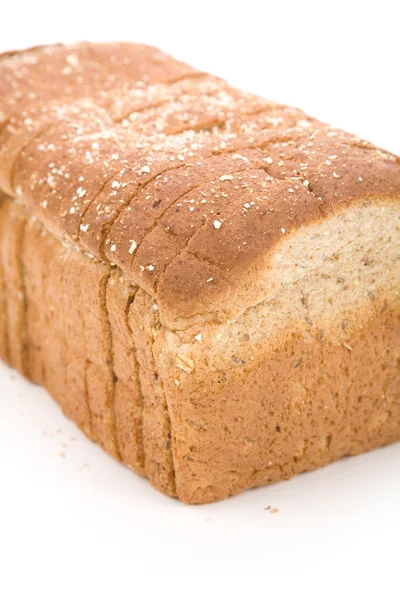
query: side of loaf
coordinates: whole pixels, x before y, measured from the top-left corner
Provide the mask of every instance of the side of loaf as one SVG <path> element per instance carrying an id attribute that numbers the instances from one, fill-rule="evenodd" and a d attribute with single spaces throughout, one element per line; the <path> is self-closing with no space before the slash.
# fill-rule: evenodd
<path id="1" fill-rule="evenodd" d="M 400 439 L 400 163 L 397 157 L 295 110 L 234 89 L 223 81 L 182 64 L 152 48 L 131 44 L 81 44 L 40 48 L 0 56 L 0 76 L 4 84 L 0 102 L 0 357 L 33 381 L 45 387 L 88 437 L 165 493 L 189 503 L 210 502 Z"/>

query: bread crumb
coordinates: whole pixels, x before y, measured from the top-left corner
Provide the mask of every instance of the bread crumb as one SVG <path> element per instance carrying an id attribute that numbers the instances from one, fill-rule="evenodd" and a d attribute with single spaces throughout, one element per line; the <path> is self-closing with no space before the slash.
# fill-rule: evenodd
<path id="1" fill-rule="evenodd" d="M 271 505 L 268 506 L 264 508 L 265 511 L 269 511 L 271 515 L 272 514 L 275 514 L 279 512 L 280 511 L 276 508 L 272 508 Z"/>
<path id="2" fill-rule="evenodd" d="M 229 174 L 225 174 L 227 175 L 223 175 L 219 177 L 219 180 L 222 182 L 228 180 L 233 180 L 233 176 Z"/>
<path id="3" fill-rule="evenodd" d="M 52 188 L 55 188 L 55 181 L 54 176 L 50 175 L 49 176 L 47 179 L 47 181 L 48 185 Z"/>
<path id="4" fill-rule="evenodd" d="M 117 247 L 116 248 L 116 244 L 114 244 L 110 247 L 110 251 L 113 252 L 115 252 Z"/>
<path id="5" fill-rule="evenodd" d="M 66 60 L 67 64 L 71 66 L 72 67 L 76 67 L 79 65 L 79 61 L 78 57 L 74 54 L 69 54 L 71 55 L 67 55 Z"/>
<path id="6" fill-rule="evenodd" d="M 215 229 L 219 230 L 221 228 L 222 224 L 222 222 L 217 220 L 214 220 L 213 225 Z"/>
<path id="7" fill-rule="evenodd" d="M 194 367 L 194 361 L 188 356 L 184 354 L 177 354 L 176 366 L 185 372 L 190 373 L 193 371 Z"/>
<path id="8" fill-rule="evenodd" d="M 133 254 L 137 248 L 137 243 L 133 240 L 129 240 L 131 244 L 131 245 L 128 252 L 130 253 L 128 254 Z"/>
<path id="9" fill-rule="evenodd" d="M 236 153 L 232 155 L 233 160 L 238 160 L 238 159 L 242 160 L 247 163 L 249 162 L 248 158 L 245 157 L 239 154 Z"/>
<path id="10" fill-rule="evenodd" d="M 85 188 L 79 187 L 76 192 L 79 198 L 83 198 L 86 194 L 87 192 Z"/>

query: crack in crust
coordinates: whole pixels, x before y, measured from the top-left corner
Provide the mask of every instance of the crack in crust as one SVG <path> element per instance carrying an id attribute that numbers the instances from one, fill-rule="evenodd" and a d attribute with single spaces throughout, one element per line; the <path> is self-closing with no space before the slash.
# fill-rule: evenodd
<path id="1" fill-rule="evenodd" d="M 29 344 L 27 326 L 27 300 L 25 282 L 25 272 L 22 257 L 25 232 L 28 216 L 28 214 L 16 214 L 16 221 L 11 224 L 10 238 L 5 242 L 8 246 L 8 259 L 10 263 L 7 268 L 15 268 L 14 281 L 14 285 L 16 289 L 7 292 L 9 297 L 15 305 L 14 311 L 17 327 L 14 332 L 15 340 L 11 342 L 14 348 L 14 362 L 13 366 L 19 370 L 23 375 L 29 377 Z M 9 320 L 11 324 L 10 315 Z"/>
<path id="2" fill-rule="evenodd" d="M 111 268 L 108 275 L 104 277 L 101 283 L 101 290 L 100 307 L 102 314 L 102 324 L 106 346 L 106 359 L 110 374 L 109 407 L 111 415 L 111 425 L 117 459 L 121 461 L 121 454 L 119 448 L 116 426 L 116 417 L 114 404 L 115 396 L 115 384 L 117 379 L 115 373 L 114 366 L 112 330 L 107 305 L 107 289 L 112 272 Z"/>
<path id="3" fill-rule="evenodd" d="M 16 182 L 15 184 L 16 176 L 16 166 L 18 162 L 23 154 L 29 147 L 33 143 L 40 138 L 54 127 L 53 125 L 46 125 L 26 141 L 18 150 L 16 154 L 10 169 L 9 174 L 10 188 L 15 196 L 20 196 L 16 192 Z"/>
<path id="4" fill-rule="evenodd" d="M 154 300 L 140 288 L 130 308 L 130 320 L 137 353 L 139 368 L 139 374 L 143 396 L 143 435 L 145 466 L 146 475 L 154 486 L 171 496 L 176 496 L 176 482 L 174 460 L 171 443 L 171 419 L 163 382 L 159 370 L 158 362 L 153 351 L 156 330 L 160 327 L 157 312 L 154 308 Z"/>
<path id="5" fill-rule="evenodd" d="M 149 102 L 138 107 L 134 107 L 126 110 L 123 114 L 113 119 L 113 123 L 119 124 L 128 118 L 133 113 L 140 113 L 150 109 L 158 108 L 169 103 L 170 101 L 179 99 L 179 92 L 177 95 L 164 98 L 158 101 Z M 197 72 L 190 74 L 186 74 L 166 82 L 159 82 L 155 85 L 165 84 L 174 85 L 186 81 L 198 79 L 208 79 L 208 75 L 201 72 Z M 220 92 L 220 88 L 213 91 L 206 95 L 212 96 Z M 144 90 L 148 90 L 152 86 L 147 86 Z"/>
<path id="6" fill-rule="evenodd" d="M 92 200 L 84 208 L 81 213 L 79 222 L 76 231 L 75 235 L 79 242 L 80 240 L 81 242 L 82 228 L 85 217 L 87 213 L 90 209 L 93 204 L 95 204 L 101 194 L 109 182 L 114 179 L 116 175 L 120 172 L 120 168 L 111 174 L 103 183 L 98 191 Z"/>
<path id="7" fill-rule="evenodd" d="M 90 439 L 94 440 L 93 425 L 93 419 L 90 401 L 88 383 L 88 378 L 89 360 L 85 357 L 84 366 L 84 400 L 87 411 L 89 418 L 88 426 L 88 430 L 87 434 Z M 87 356 L 87 352 L 85 348 L 85 353 Z"/>
<path id="8" fill-rule="evenodd" d="M 142 387 L 139 374 L 139 367 L 137 357 L 137 350 L 134 338 L 132 327 L 130 323 L 129 316 L 132 304 L 133 304 L 137 292 L 137 288 L 134 293 L 130 297 L 125 307 L 125 325 L 130 332 L 134 359 L 134 383 L 139 393 L 139 427 L 137 432 L 139 444 L 139 451 L 138 462 L 145 475 L 146 458 L 145 453 L 145 447 L 143 439 L 143 420 L 144 398 Z"/>
<path id="9" fill-rule="evenodd" d="M 7 303 L 6 284 L 1 254 L 1 244 L 0 247 L 0 358 L 7 362 L 9 361 L 9 349 L 8 332 L 7 309 Z M 0 240 L 1 240 L 3 224 L 2 218 L 2 214 L 5 210 L 5 199 L 0 192 Z"/>
<path id="10" fill-rule="evenodd" d="M 137 245 L 135 252 L 136 256 L 140 250 L 142 245 L 146 242 L 149 236 L 158 225 L 166 214 L 175 207 L 178 202 L 199 188 L 214 182 L 218 183 L 214 175 L 212 179 L 207 180 L 199 184 L 192 186 L 170 203 L 167 203 L 164 209 L 152 222 L 146 229 L 143 237 Z M 236 170 L 235 173 L 240 173 L 246 170 L 245 168 Z M 133 256 L 130 265 L 130 269 L 132 269 L 132 265 L 135 260 L 135 256 Z M 164 271 L 157 275 L 157 278 L 161 277 Z M 191 237 L 187 240 L 187 244 L 190 244 Z M 199 230 L 194 229 L 193 236 Z M 186 245 L 182 250 L 182 251 L 186 249 Z M 165 267 L 165 270 L 168 266 L 169 262 Z M 169 231 L 172 236 L 174 233 Z"/>
<path id="11" fill-rule="evenodd" d="M 114 216 L 102 227 L 100 237 L 100 255 L 105 261 L 108 258 L 105 251 L 105 247 L 107 239 L 107 237 L 113 226 L 120 217 L 124 210 L 129 207 L 132 202 L 137 198 L 138 194 L 144 191 L 147 185 L 151 184 L 154 181 L 166 173 L 180 168 L 181 165 L 174 165 L 174 166 L 163 169 L 159 171 L 153 176 L 149 178 L 141 185 L 139 183 L 139 188 L 120 206 L 120 210 L 116 210 Z"/>

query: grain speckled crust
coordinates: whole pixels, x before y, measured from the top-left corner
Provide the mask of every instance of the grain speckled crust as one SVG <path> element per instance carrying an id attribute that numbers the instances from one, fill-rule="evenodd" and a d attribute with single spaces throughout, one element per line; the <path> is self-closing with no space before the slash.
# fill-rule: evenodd
<path id="1" fill-rule="evenodd" d="M 399 330 L 400 246 L 399 234 L 400 162 L 396 156 L 292 108 L 246 93 L 147 46 L 125 43 L 83 44 L 58 45 L 0 54 L 0 356 L 29 378 L 46 387 L 81 429 L 115 458 L 147 477 L 159 490 L 188 502 L 208 502 L 400 438 Z"/>

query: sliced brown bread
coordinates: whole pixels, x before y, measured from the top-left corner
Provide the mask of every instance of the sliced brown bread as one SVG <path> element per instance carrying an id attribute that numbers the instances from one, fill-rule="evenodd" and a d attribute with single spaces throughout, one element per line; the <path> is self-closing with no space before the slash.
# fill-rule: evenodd
<path id="1" fill-rule="evenodd" d="M 27 377 L 47 388 L 63 409 L 91 439 L 164 492 L 191 504 L 212 501 L 400 439 L 400 161 L 396 156 L 290 108 L 232 88 L 224 81 L 196 70 L 149 47 L 132 44 L 81 44 L 38 48 L 0 56 L 0 190 L 0 356 Z"/>

